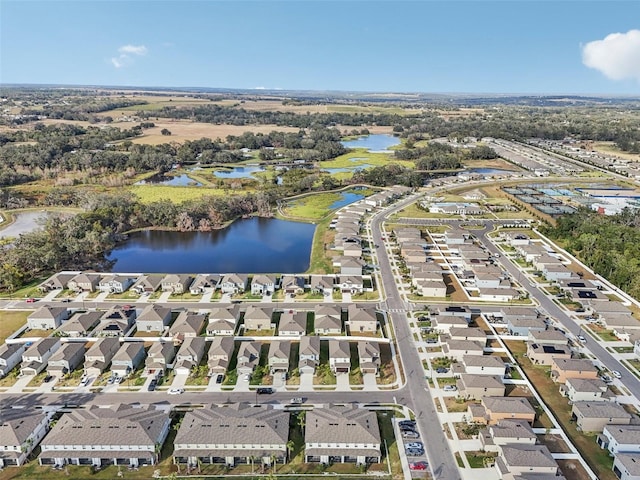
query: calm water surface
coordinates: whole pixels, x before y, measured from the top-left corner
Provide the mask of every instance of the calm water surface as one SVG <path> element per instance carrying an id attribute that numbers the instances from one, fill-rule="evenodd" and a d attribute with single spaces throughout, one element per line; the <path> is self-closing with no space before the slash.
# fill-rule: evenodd
<path id="1" fill-rule="evenodd" d="M 244 167 L 235 167 L 231 169 L 223 170 L 217 170 L 213 172 L 213 175 L 218 178 L 253 178 L 253 173 L 258 172 L 265 171 L 265 168 L 258 166 L 248 166 Z"/>
<path id="2" fill-rule="evenodd" d="M 341 142 L 345 148 L 365 148 L 371 151 L 377 152 L 378 151 L 387 151 L 389 147 L 400 144 L 400 139 L 392 135 L 380 134 L 376 134 L 374 135 L 370 135 L 352 140 Z"/>
<path id="3" fill-rule="evenodd" d="M 252 218 L 238 220 L 225 229 L 208 232 L 184 232 L 148 231 L 132 233 L 128 240 L 111 252 L 108 258 L 116 261 L 112 272 L 177 273 L 301 273 L 309 268 L 311 245 L 316 225 L 272 219 Z"/>
<path id="4" fill-rule="evenodd" d="M 169 175 L 157 174 L 135 183 L 137 185 L 154 184 L 158 184 L 174 186 L 201 186 L 202 184 L 194 180 L 185 174 L 173 176 Z"/>
<path id="5" fill-rule="evenodd" d="M 343 207 L 364 198 L 364 195 L 360 194 L 347 192 L 341 194 L 342 198 L 338 200 L 329 206 L 330 211 L 331 210 Z"/>

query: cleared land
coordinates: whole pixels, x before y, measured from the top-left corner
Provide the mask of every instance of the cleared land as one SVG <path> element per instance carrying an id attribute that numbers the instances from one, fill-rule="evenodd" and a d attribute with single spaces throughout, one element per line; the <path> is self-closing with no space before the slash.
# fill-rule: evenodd
<path id="1" fill-rule="evenodd" d="M 0 343 L 2 343 L 14 332 L 24 325 L 29 314 L 34 313 L 31 311 L 2 311 L 0 314 Z"/>

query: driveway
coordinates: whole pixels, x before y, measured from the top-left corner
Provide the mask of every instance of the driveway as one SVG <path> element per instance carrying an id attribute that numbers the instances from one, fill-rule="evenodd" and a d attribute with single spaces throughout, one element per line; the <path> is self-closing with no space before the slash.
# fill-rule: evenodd
<path id="1" fill-rule="evenodd" d="M 171 388 L 183 388 L 189 375 L 188 373 L 186 374 L 176 374 L 171 385 Z"/>
<path id="2" fill-rule="evenodd" d="M 372 373 L 367 373 L 363 375 L 363 380 L 364 390 L 370 391 L 371 390 L 378 390 L 377 380 L 376 379 L 376 375 Z"/>
<path id="3" fill-rule="evenodd" d="M 336 375 L 336 390 L 339 391 L 350 391 L 349 374 L 345 373 L 340 373 Z"/>
<path id="4" fill-rule="evenodd" d="M 309 373 L 304 373 L 300 374 L 300 385 L 299 390 L 313 391 L 313 379 L 314 375 Z"/>

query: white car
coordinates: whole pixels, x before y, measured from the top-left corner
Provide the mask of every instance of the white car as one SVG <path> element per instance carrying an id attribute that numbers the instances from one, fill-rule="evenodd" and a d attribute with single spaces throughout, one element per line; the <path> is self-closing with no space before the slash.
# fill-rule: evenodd
<path id="1" fill-rule="evenodd" d="M 584 343 L 585 341 L 586 343 L 586 338 L 582 335 L 578 335 L 578 337 L 577 337 L 579 341 Z"/>
<path id="2" fill-rule="evenodd" d="M 172 389 L 168 390 L 168 394 L 173 395 L 178 395 L 184 393 L 184 389 L 182 388 L 170 388 Z"/>
<path id="3" fill-rule="evenodd" d="M 457 389 L 458 388 L 454 385 L 445 385 L 443 388 L 444 391 L 456 391 Z"/>
<path id="4" fill-rule="evenodd" d="M 618 371 L 615 370 L 611 372 L 614 377 L 618 379 L 620 379 L 622 375 L 620 375 L 622 374 Z"/>

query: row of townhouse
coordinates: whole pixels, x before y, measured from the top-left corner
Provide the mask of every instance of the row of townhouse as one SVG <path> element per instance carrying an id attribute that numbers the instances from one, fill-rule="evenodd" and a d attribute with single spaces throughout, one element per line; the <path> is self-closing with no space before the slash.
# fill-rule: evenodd
<path id="1" fill-rule="evenodd" d="M 38 409 L 0 408 L 0 467 L 21 466 L 36 447 L 40 446 L 38 460 L 41 465 L 61 466 L 68 465 L 89 465 L 97 467 L 112 465 L 136 467 L 146 465 L 155 465 L 170 430 L 171 416 L 169 411 L 153 406 L 136 406 L 118 404 L 111 406 L 91 406 L 64 413 L 53 426 L 51 421 L 53 413 Z M 173 444 L 173 462 L 190 465 L 221 463 L 230 466 L 258 462 L 264 465 L 287 462 L 290 436 L 290 412 L 265 405 L 241 404 L 228 404 L 223 406 L 207 406 L 188 411 L 179 425 Z M 379 463 L 382 457 L 380 428 L 375 412 L 350 406 L 330 405 L 326 408 L 316 408 L 306 411 L 304 434 L 304 455 L 306 463 L 330 463 L 351 462 L 359 464 Z"/>
<path id="2" fill-rule="evenodd" d="M 113 275 L 106 275 L 95 273 L 58 273 L 39 286 L 41 290 L 46 291 L 66 288 L 75 292 L 86 292 L 100 291 L 112 293 L 122 293 L 130 289 L 139 295 L 152 293 L 157 291 L 170 292 L 177 294 L 190 293 L 194 295 L 200 295 L 208 291 L 220 290 L 223 294 L 236 294 L 250 291 L 252 295 L 272 295 L 277 289 L 281 289 L 287 294 L 294 295 L 310 291 L 314 293 L 329 293 L 335 290 L 353 293 L 363 293 L 365 280 L 362 275 L 363 262 L 359 257 L 342 258 L 342 263 L 338 260 L 337 266 L 343 265 L 340 275 L 284 275 L 280 276 L 261 274 L 251 276 L 244 274 L 199 274 L 194 276 L 187 274 L 171 274 L 167 275 L 153 274 L 136 276 L 123 274 Z"/>

